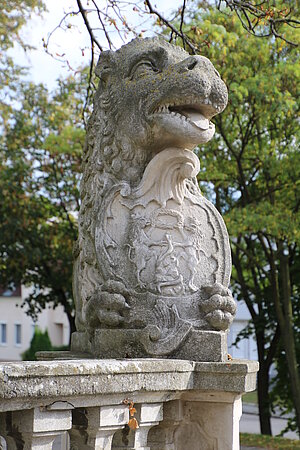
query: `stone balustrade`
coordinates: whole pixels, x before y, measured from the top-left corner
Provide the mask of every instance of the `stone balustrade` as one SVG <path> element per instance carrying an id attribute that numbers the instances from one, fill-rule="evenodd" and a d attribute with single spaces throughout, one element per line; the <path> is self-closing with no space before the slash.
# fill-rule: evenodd
<path id="1" fill-rule="evenodd" d="M 0 448 L 12 450 L 26 449 L 45 450 L 51 449 L 56 436 L 69 434 L 61 447 L 82 450 L 94 449 L 185 450 L 239 450 L 239 421 L 241 414 L 241 394 L 255 389 L 258 364 L 252 361 L 206 362 L 194 362 L 164 359 L 118 360 L 80 360 L 0 363 Z M 124 404 L 125 398 L 134 401 L 135 414 L 139 427 L 132 431 L 128 425 L 130 417 L 128 405 Z"/>

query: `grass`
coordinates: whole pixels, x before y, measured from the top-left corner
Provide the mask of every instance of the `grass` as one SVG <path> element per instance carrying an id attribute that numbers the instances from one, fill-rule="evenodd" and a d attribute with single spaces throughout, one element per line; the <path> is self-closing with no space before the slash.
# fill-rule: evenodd
<path id="1" fill-rule="evenodd" d="M 255 391 L 247 393 L 242 396 L 242 399 L 244 403 L 249 403 L 256 404 L 258 403 L 257 392 L 258 391 Z"/>
<path id="2" fill-rule="evenodd" d="M 241 445 L 252 447 L 256 447 L 264 449 L 274 450 L 278 449 L 285 450 L 290 450 L 295 449 L 300 450 L 300 440 L 293 440 L 280 437 L 273 437 L 265 435 L 261 435 L 244 433 L 240 433 L 240 437 Z M 244 403 L 258 404 L 257 395 L 257 391 L 253 391 L 246 394 L 241 397 Z"/>
<path id="3" fill-rule="evenodd" d="M 262 448 L 272 450 L 280 449 L 285 450 L 293 450 L 297 449 L 300 450 L 300 440 L 294 440 L 278 437 L 273 437 L 265 435 L 260 435 L 244 433 L 240 433 L 240 443 L 245 446 Z"/>

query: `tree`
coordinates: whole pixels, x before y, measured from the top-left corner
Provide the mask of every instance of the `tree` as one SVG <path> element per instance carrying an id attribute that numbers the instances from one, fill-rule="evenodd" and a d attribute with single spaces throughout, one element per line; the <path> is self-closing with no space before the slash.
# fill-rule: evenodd
<path id="1" fill-rule="evenodd" d="M 87 90 L 87 100 L 92 96 L 93 86 L 92 80 L 96 61 L 101 52 L 108 49 L 116 49 L 121 43 L 125 43 L 135 37 L 142 36 L 146 33 L 156 34 L 169 33 L 169 42 L 181 42 L 184 48 L 192 54 L 197 54 L 211 42 L 209 37 L 205 38 L 196 26 L 189 27 L 189 17 L 202 8 L 207 10 L 211 5 L 211 0 L 182 0 L 180 6 L 170 14 L 166 16 L 161 8 L 151 0 L 128 0 L 124 1 L 112 0 L 101 1 L 97 0 L 74 0 L 70 4 L 70 8 L 61 19 L 59 24 L 48 35 L 44 42 L 45 51 L 56 59 L 70 66 L 66 52 L 59 54 L 51 51 L 51 41 L 55 32 L 59 28 L 70 31 L 75 26 L 74 17 L 82 17 L 82 23 L 90 39 L 90 75 Z M 299 33 L 297 34 L 300 24 L 297 6 L 292 0 L 259 0 L 255 1 L 235 0 L 215 0 L 215 8 L 223 14 L 225 20 L 233 14 L 237 17 L 245 31 L 245 35 L 249 33 L 259 38 L 271 36 L 292 46 L 299 46 Z M 83 54 L 86 49 L 81 49 Z"/>
<path id="2" fill-rule="evenodd" d="M 24 73 L 24 69 L 15 64 L 12 58 L 8 55 L 7 50 L 13 47 L 14 43 L 18 42 L 22 47 L 26 51 L 31 49 L 22 38 L 21 33 L 21 28 L 33 15 L 42 13 L 45 9 L 42 0 L 3 0 L 1 3 L 0 18 L 0 83 L 1 88 L 0 99 L 0 118 L 9 107 L 9 101 L 8 88 L 11 95 L 15 89 L 14 85 L 22 73 Z"/>
<path id="3" fill-rule="evenodd" d="M 300 24 L 297 14 L 297 6 L 294 2 L 289 0 L 285 1 L 280 0 L 272 1 L 255 1 L 255 2 L 240 0 L 219 0 L 215 3 L 220 11 L 224 4 L 232 12 L 234 12 L 245 30 L 254 36 L 263 37 L 268 37 L 272 36 L 276 38 L 280 39 L 289 44 L 295 46 L 299 45 L 299 40 L 295 39 L 291 32 L 298 28 Z M 287 36 L 288 33 L 291 37 Z"/>
<path id="4" fill-rule="evenodd" d="M 43 332 L 37 328 L 36 327 L 34 334 L 30 343 L 30 347 L 22 354 L 22 359 L 26 361 L 36 361 L 36 352 L 43 351 L 50 351 L 52 350 L 52 346 L 48 333 L 48 331 Z"/>
<path id="5" fill-rule="evenodd" d="M 206 0 L 199 1 L 191 0 L 183 0 L 178 10 L 173 12 L 173 19 L 166 18 L 163 13 L 151 0 L 122 2 L 111 0 L 104 2 L 96 0 L 88 1 L 76 0 L 78 10 L 67 13 L 63 20 L 75 14 L 81 15 L 91 40 L 91 44 L 96 46 L 102 52 L 103 47 L 97 35 L 101 34 L 109 48 L 113 47 L 113 42 L 110 35 L 112 25 L 121 38 L 131 33 L 136 36 L 143 32 L 138 26 L 132 26 L 126 16 L 131 9 L 144 22 L 147 16 L 154 18 L 158 26 L 164 26 L 171 33 L 170 40 L 177 37 L 181 39 L 184 46 L 186 45 L 195 54 L 201 46 L 203 40 L 194 38 L 191 34 L 187 34 L 185 28 L 186 16 L 190 17 L 191 12 L 195 12 L 201 8 L 207 9 L 212 5 Z M 275 1 L 265 0 L 252 2 L 241 0 L 215 0 L 216 9 L 224 13 L 225 19 L 230 11 L 235 15 L 247 32 L 255 36 L 262 37 L 273 36 L 295 47 L 300 43 L 292 38 L 291 31 L 300 27 L 300 22 L 297 16 L 297 8 L 291 0 L 279 0 Z"/>
<path id="6" fill-rule="evenodd" d="M 277 376 L 272 382 L 271 398 L 274 405 L 278 406 L 285 414 L 289 414 L 287 429 L 297 431 L 297 423 L 295 415 L 293 413 L 294 408 L 293 401 L 293 395 L 290 384 L 287 379 L 286 360 L 284 346 L 280 345 L 275 357 L 275 361 L 277 372 Z M 299 275 L 300 271 L 300 260 L 299 245 L 296 250 L 293 263 L 290 267 L 291 284 L 293 287 L 291 294 L 292 296 L 293 316 L 295 344 L 297 361 L 300 361 L 300 297 L 299 299 L 300 291 L 300 279 Z"/>
<path id="7" fill-rule="evenodd" d="M 300 430 L 300 395 L 299 362 L 296 356 L 296 335 L 299 330 L 294 315 L 299 307 L 299 274 L 291 276 L 292 267 L 299 251 L 300 159 L 298 148 L 299 131 L 296 119 L 300 110 L 297 101 L 297 80 L 300 71 L 296 64 L 296 54 L 286 43 L 273 40 L 260 40 L 244 34 L 240 22 L 233 15 L 229 18 L 210 11 L 209 13 L 196 15 L 189 26 L 201 30 L 201 38 L 209 39 L 211 44 L 202 49 L 202 53 L 213 61 L 229 88 L 229 105 L 225 112 L 215 118 L 217 133 L 215 139 L 198 153 L 201 166 L 200 181 L 225 218 L 231 238 L 233 265 L 233 288 L 238 297 L 245 300 L 252 318 L 246 333 L 253 332 L 256 336 L 260 369 L 258 376 L 259 411 L 262 434 L 271 434 L 270 418 L 269 371 L 279 350 L 279 342 L 284 353 L 286 364 L 286 376 L 291 388 L 293 405 L 296 412 L 297 424 Z"/>
<path id="8" fill-rule="evenodd" d="M 19 104 L 6 111 L 6 118 L 3 124 L 3 133 L 0 139 L 0 188 L 3 195 L 0 204 L 0 285 L 6 285 L 13 281 L 31 285 L 35 288 L 25 301 L 28 313 L 34 317 L 49 303 L 54 307 L 62 305 L 69 319 L 71 332 L 75 330 L 72 291 L 72 252 L 73 244 L 77 237 L 77 213 L 79 206 L 79 197 L 78 188 L 81 157 L 85 134 L 81 113 L 85 99 L 83 91 L 86 85 L 86 72 L 77 81 L 73 78 L 60 82 L 57 90 L 51 94 L 41 85 L 21 83 L 18 90 Z"/>
<path id="9" fill-rule="evenodd" d="M 42 0 L 2 0 L 0 15 L 1 46 L 1 50 L 6 50 L 14 45 L 16 39 L 24 48 L 28 48 L 28 46 L 21 37 L 20 32 L 22 27 L 30 18 L 34 14 L 40 13 L 46 8 Z"/>

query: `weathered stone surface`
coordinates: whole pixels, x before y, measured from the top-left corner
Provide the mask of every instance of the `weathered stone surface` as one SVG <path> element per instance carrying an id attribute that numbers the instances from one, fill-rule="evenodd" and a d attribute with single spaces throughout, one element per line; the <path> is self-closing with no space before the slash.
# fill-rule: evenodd
<path id="1" fill-rule="evenodd" d="M 55 401 L 70 401 L 74 407 L 80 407 L 85 396 L 87 406 L 97 405 L 101 396 L 101 405 L 105 404 L 107 397 L 111 403 L 113 397 L 116 393 L 116 405 L 123 399 L 119 397 L 134 391 L 137 397 L 144 396 L 148 393 L 157 393 L 159 397 L 154 397 L 156 402 L 162 393 L 172 393 L 176 396 L 178 392 L 189 390 L 210 391 L 229 391 L 237 393 L 245 392 L 255 389 L 256 375 L 258 364 L 252 361 L 236 361 L 225 363 L 219 362 L 192 362 L 179 360 L 151 359 L 144 359 L 136 360 L 89 360 L 6 363 L 0 364 L 0 411 L 11 410 L 35 406 L 45 406 Z"/>
<path id="2" fill-rule="evenodd" d="M 201 195 L 196 178 L 199 171 L 199 160 L 192 151 L 197 144 L 208 142 L 214 135 L 214 126 L 210 119 L 226 107 L 228 90 L 211 63 L 206 57 L 189 55 L 184 50 L 157 39 L 136 39 L 115 52 L 104 52 L 100 57 L 96 72 L 100 80 L 90 121 L 84 160 L 84 170 L 81 188 L 82 203 L 79 220 L 79 239 L 75 250 L 74 283 L 77 333 L 72 342 L 72 350 L 92 352 L 94 356 L 113 357 L 181 357 L 208 361 L 225 359 L 226 345 L 221 345 L 217 351 L 214 345 L 203 345 L 199 352 L 193 350 L 200 344 L 198 330 L 225 331 L 232 322 L 236 307 L 229 289 L 231 262 L 229 242 L 225 225 L 218 211 Z M 186 341 L 192 349 L 188 353 Z M 115 341 L 108 342 L 113 335 Z M 129 338 L 126 344 L 126 330 Z"/>
<path id="3" fill-rule="evenodd" d="M 187 359 L 195 361 L 208 362 L 224 362 L 228 360 L 227 345 L 227 332 L 192 330 L 185 341 L 182 344 L 173 357 L 180 359 Z"/>
<path id="4" fill-rule="evenodd" d="M 239 421 L 241 413 L 241 393 L 254 389 L 258 364 L 250 361 L 233 361 L 226 363 L 188 361 L 144 358 L 139 360 L 89 360 L 5 363 L 0 365 L 0 443 L 12 450 L 18 448 L 42 450 L 51 449 L 53 441 L 60 434 L 68 430 L 70 441 L 70 448 L 80 450 L 109 450 L 127 448 L 134 450 L 181 450 L 185 448 L 192 450 L 204 449 L 239 450 Z M 128 423 L 133 414 L 139 426 L 134 432 L 129 430 Z M 128 403 L 134 404 L 134 413 L 128 407 Z"/>
<path id="5" fill-rule="evenodd" d="M 204 400 L 196 399 L 187 401 L 183 400 L 177 400 L 164 404 L 164 417 L 162 422 L 158 426 L 151 429 L 148 438 L 148 442 L 150 446 L 151 450 L 171 449 L 208 450 L 239 450 L 239 422 L 242 412 L 240 396 L 236 396 L 226 393 L 218 393 L 219 400 L 211 399 Z M 161 446 L 163 442 L 166 446 Z"/>
<path id="6" fill-rule="evenodd" d="M 19 449 L 28 450 L 52 450 L 53 442 L 59 435 L 72 427 L 71 410 L 64 407 L 61 411 L 58 404 L 55 409 L 51 410 L 47 408 L 36 407 L 26 410 L 16 410 L 6 415 L 0 412 L 0 433 L 3 437 L 3 444 L 0 438 L 0 448 L 4 450 L 15 450 Z"/>
<path id="7" fill-rule="evenodd" d="M 222 362 L 227 361 L 227 332 L 222 332 L 195 330 L 191 330 L 185 338 L 181 340 L 179 348 L 170 352 L 167 346 L 163 347 L 159 344 L 160 356 L 164 356 L 172 359 L 185 359 L 193 361 L 201 361 Z M 140 358 L 144 357 L 145 347 L 143 346 L 144 336 L 144 330 L 123 330 L 97 329 L 95 333 L 93 344 L 92 354 L 98 358 Z M 61 357 L 52 353 L 52 358 L 68 359 L 64 353 Z M 44 352 L 42 356 L 49 354 L 49 352 Z"/>

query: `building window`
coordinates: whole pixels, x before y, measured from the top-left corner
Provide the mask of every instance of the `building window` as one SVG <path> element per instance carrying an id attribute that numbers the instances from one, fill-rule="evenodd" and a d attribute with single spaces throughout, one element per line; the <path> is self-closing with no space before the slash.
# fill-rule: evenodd
<path id="1" fill-rule="evenodd" d="M 0 297 L 21 297 L 21 285 L 15 285 L 14 283 L 10 283 L 8 286 L 4 287 L 0 285 Z"/>
<path id="2" fill-rule="evenodd" d="M 19 346 L 20 344 L 21 346 L 21 324 L 15 324 L 15 345 Z"/>
<path id="3" fill-rule="evenodd" d="M 7 343 L 7 324 L 2 322 L 1 324 L 0 322 L 0 345 L 6 345 Z"/>

